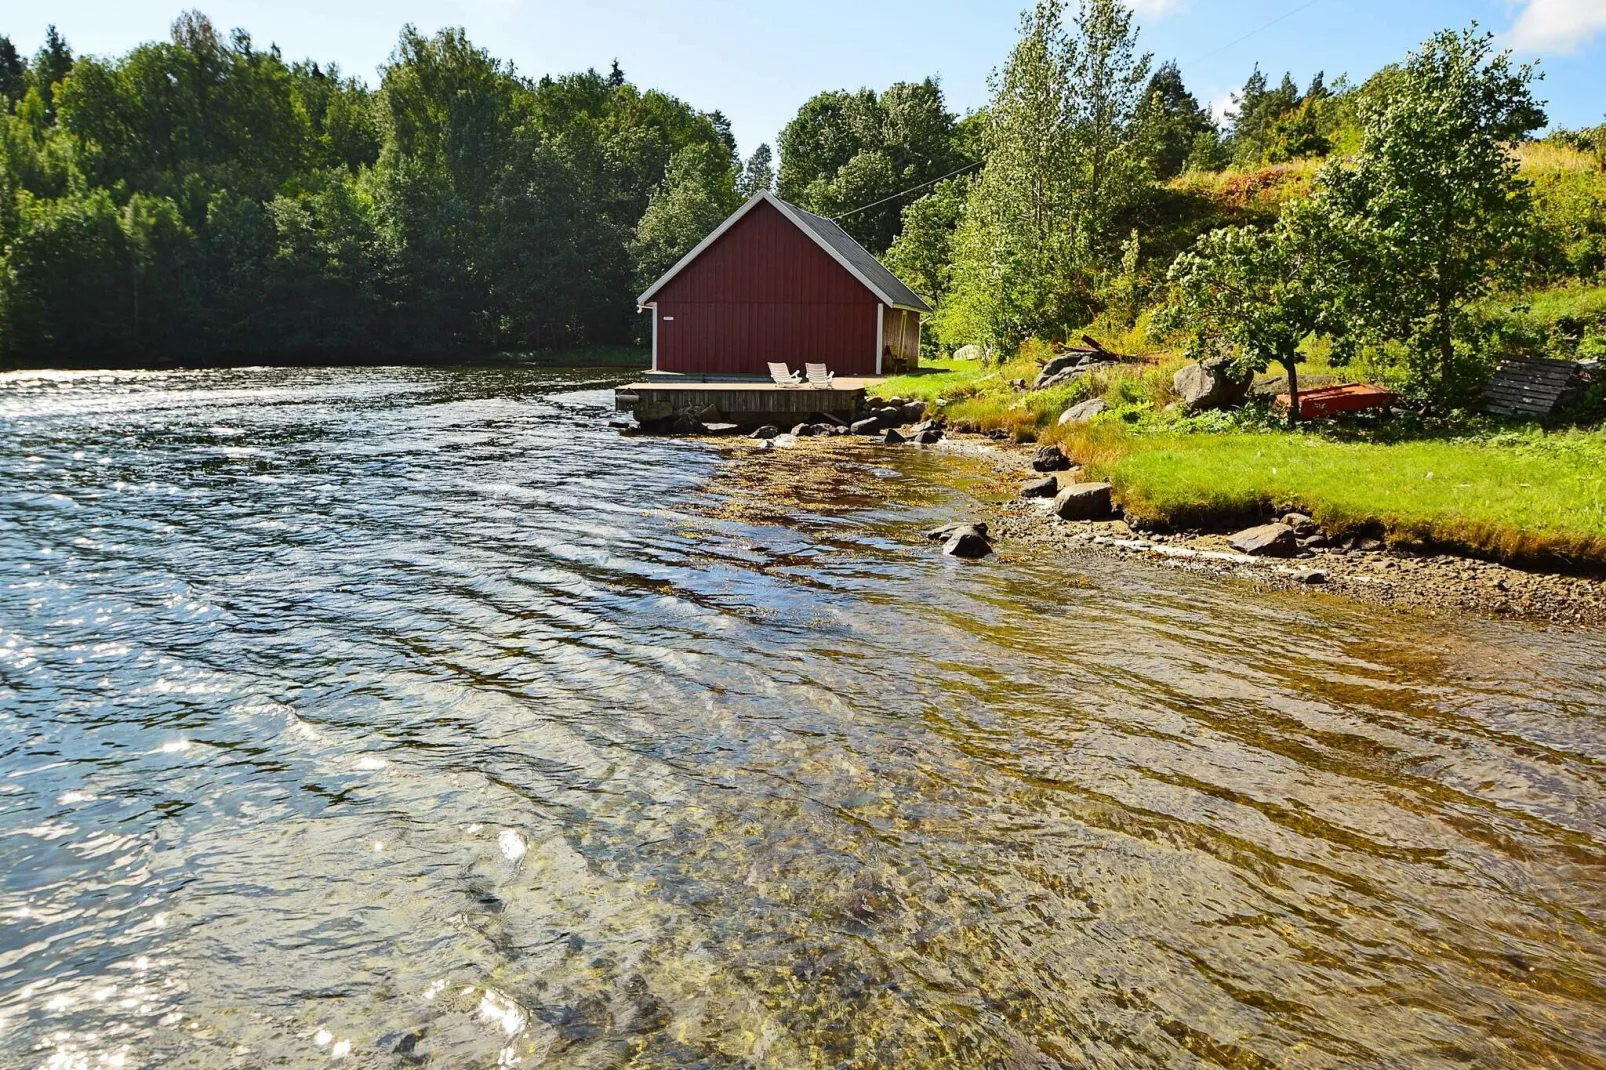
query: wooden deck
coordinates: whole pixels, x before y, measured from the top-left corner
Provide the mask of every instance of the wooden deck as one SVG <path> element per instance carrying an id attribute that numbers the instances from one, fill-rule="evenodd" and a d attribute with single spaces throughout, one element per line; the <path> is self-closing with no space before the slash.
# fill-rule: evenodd
<path id="1" fill-rule="evenodd" d="M 812 415 L 829 415 L 845 422 L 864 407 L 869 387 L 881 380 L 837 378 L 829 389 L 806 385 L 782 386 L 769 381 L 746 380 L 742 381 L 673 381 L 660 376 L 650 381 L 632 383 L 616 389 L 615 409 L 632 413 L 642 424 L 668 419 L 682 412 L 698 415 L 711 406 L 719 411 L 722 421 L 752 428 L 766 424 L 789 425 L 806 421 Z"/>

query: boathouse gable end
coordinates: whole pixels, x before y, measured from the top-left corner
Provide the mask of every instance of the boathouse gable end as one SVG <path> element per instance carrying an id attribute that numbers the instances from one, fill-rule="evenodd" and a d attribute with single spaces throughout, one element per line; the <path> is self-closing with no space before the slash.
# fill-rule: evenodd
<path id="1" fill-rule="evenodd" d="M 761 192 L 639 298 L 654 317 L 654 366 L 657 371 L 687 374 L 766 376 L 769 362 L 784 362 L 797 371 L 806 363 L 822 363 L 841 376 L 864 376 L 878 374 L 888 311 L 896 308 L 917 323 L 925 304 L 835 225 Z"/>

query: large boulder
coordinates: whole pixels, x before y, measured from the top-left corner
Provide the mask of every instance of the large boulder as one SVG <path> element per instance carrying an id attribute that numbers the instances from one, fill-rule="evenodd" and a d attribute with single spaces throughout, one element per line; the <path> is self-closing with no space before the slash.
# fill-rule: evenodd
<path id="1" fill-rule="evenodd" d="M 896 427 L 905 422 L 903 408 L 896 406 L 887 405 L 872 410 L 871 415 L 878 420 L 882 428 L 889 428 Z"/>
<path id="2" fill-rule="evenodd" d="M 792 428 L 790 433 L 796 437 L 805 437 L 812 436 L 816 434 L 815 426 L 811 424 L 801 423 Z"/>
<path id="3" fill-rule="evenodd" d="M 1282 517 L 1281 522 L 1294 530 L 1297 536 L 1304 539 L 1318 535 L 1320 530 L 1313 518 L 1308 515 L 1297 512 L 1290 512 Z"/>
<path id="4" fill-rule="evenodd" d="M 1192 412 L 1227 407 L 1241 400 L 1247 392 L 1254 376 L 1235 373 L 1229 362 L 1216 360 L 1186 365 L 1174 375 L 1173 385 L 1185 408 Z"/>
<path id="5" fill-rule="evenodd" d="M 975 344 L 971 344 L 962 347 L 953 353 L 953 359 L 960 360 L 981 360 L 984 354 L 981 347 Z"/>
<path id="6" fill-rule="evenodd" d="M 1107 483 L 1077 483 L 1066 487 L 1055 497 L 1053 511 L 1061 519 L 1071 521 L 1107 519 L 1113 512 L 1112 487 Z"/>
<path id="7" fill-rule="evenodd" d="M 1038 448 L 1035 453 L 1032 463 L 1033 470 L 1040 472 L 1052 472 L 1069 471 L 1073 464 L 1058 445 L 1046 445 Z"/>
<path id="8" fill-rule="evenodd" d="M 850 427 L 850 433 L 857 435 L 873 435 L 884 429 L 880 420 L 872 417 L 854 422 Z"/>
<path id="9" fill-rule="evenodd" d="M 710 404 L 695 414 L 696 418 L 700 421 L 706 424 L 722 423 L 724 420 L 723 414 L 716 405 Z"/>
<path id="10" fill-rule="evenodd" d="M 1281 523 L 1272 523 L 1240 531 L 1229 538 L 1229 544 L 1237 551 L 1248 555 L 1284 557 L 1291 556 L 1298 551 L 1298 538 L 1293 528 Z"/>
<path id="11" fill-rule="evenodd" d="M 925 403 L 920 401 L 907 401 L 902 407 L 905 422 L 916 422 L 923 419 L 926 408 Z"/>
<path id="12" fill-rule="evenodd" d="M 890 428 L 886 430 L 883 442 L 889 445 L 902 444 L 907 440 L 895 429 Z"/>
<path id="13" fill-rule="evenodd" d="M 760 440 L 770 440 L 776 438 L 781 432 L 777 426 L 773 425 L 765 425 L 756 429 L 749 437 Z"/>
<path id="14" fill-rule="evenodd" d="M 935 444 L 943 439 L 945 433 L 938 427 L 927 427 L 921 430 L 914 431 L 907 437 L 907 441 L 918 444 L 927 445 Z"/>
<path id="15" fill-rule="evenodd" d="M 1067 353 L 1050 359 L 1041 370 L 1034 385 L 1033 389 L 1042 389 L 1045 383 L 1056 379 L 1061 373 L 1079 367 L 1084 361 L 1084 354 L 1078 353 Z"/>
<path id="16" fill-rule="evenodd" d="M 1075 425 L 1085 423 L 1108 410 L 1108 404 L 1101 398 L 1093 398 L 1074 405 L 1064 411 L 1058 421 L 1059 426 Z"/>
<path id="17" fill-rule="evenodd" d="M 1043 498 L 1053 498 L 1058 494 L 1059 488 L 1057 476 L 1048 475 L 1038 479 L 1029 481 L 1022 486 L 1021 497 L 1026 499 Z"/>

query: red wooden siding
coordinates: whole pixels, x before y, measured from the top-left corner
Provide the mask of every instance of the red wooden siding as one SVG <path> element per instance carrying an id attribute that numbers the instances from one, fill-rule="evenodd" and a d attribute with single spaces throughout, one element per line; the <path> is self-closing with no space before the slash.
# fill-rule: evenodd
<path id="1" fill-rule="evenodd" d="M 807 362 L 823 363 L 838 375 L 875 375 L 878 297 L 770 204 L 760 203 L 655 294 L 658 370 L 685 373 L 767 375 L 767 362 L 784 362 L 797 371 Z"/>

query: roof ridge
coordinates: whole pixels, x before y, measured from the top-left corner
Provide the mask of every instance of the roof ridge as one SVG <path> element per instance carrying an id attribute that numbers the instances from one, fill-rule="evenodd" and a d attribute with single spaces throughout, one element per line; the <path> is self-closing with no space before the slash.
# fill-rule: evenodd
<path id="1" fill-rule="evenodd" d="M 760 190 L 648 288 L 638 299 L 638 304 L 645 305 L 660 289 L 762 201 L 769 201 L 788 219 L 811 237 L 826 252 L 885 304 L 929 313 L 933 310 L 928 304 L 850 234 L 835 221 L 787 201 L 768 190 Z"/>

